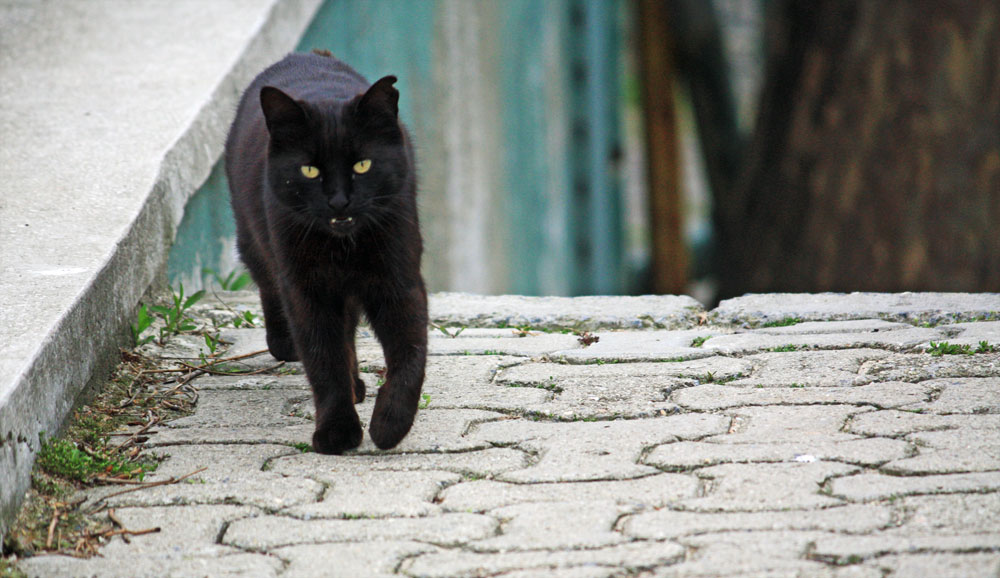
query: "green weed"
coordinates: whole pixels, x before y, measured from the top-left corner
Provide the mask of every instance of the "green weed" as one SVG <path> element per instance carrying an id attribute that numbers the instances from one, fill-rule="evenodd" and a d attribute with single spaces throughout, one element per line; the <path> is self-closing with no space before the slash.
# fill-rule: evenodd
<path id="1" fill-rule="evenodd" d="M 154 318 L 150 314 L 146 304 L 141 304 L 137 316 L 137 323 L 131 326 L 133 341 L 137 347 L 148 343 L 155 338 L 151 334 L 141 339 L 141 334 L 151 326 Z"/>
<path id="2" fill-rule="evenodd" d="M 708 340 L 712 336 L 700 336 L 693 339 L 690 346 L 694 348 L 699 348 L 703 346 L 704 342 Z"/>
<path id="3" fill-rule="evenodd" d="M 421 400 L 418 405 L 419 409 L 426 409 L 430 405 L 431 399 L 431 395 L 429 394 L 425 393 L 421 395 Z"/>
<path id="4" fill-rule="evenodd" d="M 977 349 L 976 348 L 975 353 L 979 354 L 988 353 L 992 353 L 1000 351 L 1000 346 L 990 344 L 984 340 L 979 342 Z"/>
<path id="5" fill-rule="evenodd" d="M 932 356 L 972 354 L 971 346 L 967 344 L 951 344 L 947 342 L 935 342 L 931 341 L 928 351 Z"/>
<path id="6" fill-rule="evenodd" d="M 787 317 L 780 320 L 765 323 L 762 327 L 768 328 L 771 327 L 783 327 L 795 325 L 800 323 L 803 321 L 801 318 L 793 317 Z"/>
<path id="7" fill-rule="evenodd" d="M 252 312 L 248 310 L 242 312 L 242 314 L 237 313 L 232 320 L 233 326 L 238 329 L 242 327 L 253 328 L 260 322 L 259 317 Z"/>
<path id="8" fill-rule="evenodd" d="M 467 328 L 464 326 L 458 328 L 453 332 L 449 331 L 446 327 L 432 323 L 430 323 L 430 326 L 450 338 L 456 338 Z"/>
<path id="9" fill-rule="evenodd" d="M 158 332 L 158 343 L 163 345 L 168 337 L 187 331 L 193 331 L 196 327 L 192 319 L 187 315 L 187 310 L 199 301 L 205 296 L 205 290 L 200 290 L 189 296 L 185 297 L 183 284 L 180 284 L 178 293 L 171 290 L 172 306 L 153 305 L 148 307 L 144 304 L 140 305 L 136 324 L 131 326 L 133 338 L 137 347 L 153 340 L 152 336 L 141 337 L 143 332 L 154 324 L 155 317 L 159 317 L 163 323 Z"/>
<path id="10" fill-rule="evenodd" d="M 974 350 L 970 344 L 952 344 L 948 342 L 931 342 L 927 351 L 931 356 L 954 355 L 966 355 L 992 353 L 1000 351 L 1000 346 L 994 345 L 982 339 Z"/>
<path id="11" fill-rule="evenodd" d="M 112 455 L 101 446 L 86 452 L 72 442 L 62 439 L 44 440 L 36 462 L 39 468 L 51 475 L 88 484 L 97 475 L 108 475 L 129 478 L 136 477 L 141 480 L 147 469 L 141 464 L 130 463 L 126 460 Z"/>
<path id="12" fill-rule="evenodd" d="M 768 351 L 777 352 L 790 352 L 798 350 L 798 346 L 793 344 L 786 345 L 772 348 Z"/>

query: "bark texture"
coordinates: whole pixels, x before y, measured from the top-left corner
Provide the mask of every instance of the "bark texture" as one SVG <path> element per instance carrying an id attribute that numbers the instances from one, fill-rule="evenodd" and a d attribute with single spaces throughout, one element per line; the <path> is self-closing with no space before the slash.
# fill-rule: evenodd
<path id="1" fill-rule="evenodd" d="M 877 1 L 811 0 L 775 2 L 769 15 L 768 66 L 757 129 L 734 187 L 715 191 L 721 297 L 764 291 L 1000 291 L 1000 2 L 953 0 L 891 0 Z"/>

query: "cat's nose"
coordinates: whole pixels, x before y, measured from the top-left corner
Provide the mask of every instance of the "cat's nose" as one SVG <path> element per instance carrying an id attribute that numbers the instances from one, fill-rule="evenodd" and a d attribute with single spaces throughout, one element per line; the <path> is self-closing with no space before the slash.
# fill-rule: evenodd
<path id="1" fill-rule="evenodd" d="M 329 199 L 328 204 L 330 208 L 336 211 L 343 210 L 349 204 L 349 200 L 344 194 L 338 194 L 333 196 Z"/>

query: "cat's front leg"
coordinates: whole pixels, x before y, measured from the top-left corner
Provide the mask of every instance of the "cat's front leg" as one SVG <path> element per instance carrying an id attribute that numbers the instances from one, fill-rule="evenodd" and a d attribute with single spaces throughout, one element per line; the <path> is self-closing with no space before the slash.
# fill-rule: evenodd
<path id="1" fill-rule="evenodd" d="M 291 322 L 292 332 L 313 392 L 316 428 L 313 437 L 313 448 L 320 454 L 339 454 L 359 446 L 363 437 L 363 430 L 354 405 L 356 395 L 355 377 L 356 371 L 352 343 L 354 338 L 353 329 L 349 335 L 346 329 L 350 317 L 342 300 L 332 303 L 324 303 L 304 295 L 297 295 L 288 299 L 292 315 Z"/>
<path id="2" fill-rule="evenodd" d="M 381 449 L 388 449 L 397 445 L 407 434 L 411 428 L 418 408 L 425 371 L 427 347 L 427 302 L 425 289 L 421 283 L 407 291 L 385 296 L 367 296 L 363 304 L 372 327 L 382 345 L 387 367 L 386 382 L 378 391 L 369 430 L 373 442 Z"/>

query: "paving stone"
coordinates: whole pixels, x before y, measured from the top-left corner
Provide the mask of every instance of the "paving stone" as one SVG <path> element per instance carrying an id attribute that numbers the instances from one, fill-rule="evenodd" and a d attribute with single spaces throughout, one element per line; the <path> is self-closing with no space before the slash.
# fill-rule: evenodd
<path id="1" fill-rule="evenodd" d="M 485 480 L 470 481 L 448 487 L 440 495 L 441 506 L 450 511 L 482 512 L 516 504 L 565 501 L 572 502 L 587 502 L 610 501 L 635 508 L 659 508 L 683 498 L 694 497 L 699 490 L 700 484 L 696 476 L 664 473 L 631 480 L 581 482 L 561 484 L 519 484 Z"/>
<path id="2" fill-rule="evenodd" d="M 237 391 L 213 389 L 201 392 L 198 401 L 198 411 L 191 415 L 173 420 L 159 427 L 171 428 L 204 427 L 278 427 L 299 425 L 307 421 L 301 417 L 288 415 L 286 407 L 289 400 L 300 398 L 305 394 L 300 390 L 273 389 L 269 390 L 247 390 Z"/>
<path id="3" fill-rule="evenodd" d="M 673 389 L 693 385 L 693 381 L 680 379 L 671 379 L 662 381 L 642 380 L 622 380 L 581 386 L 577 385 L 560 384 L 555 386 L 563 389 L 554 393 L 550 393 L 548 399 L 525 406 L 526 413 L 564 420 L 599 419 L 604 420 L 621 418 L 632 419 L 647 417 L 664 416 L 678 412 L 677 405 L 666 400 L 666 392 Z"/>
<path id="4" fill-rule="evenodd" d="M 855 405 L 869 405 L 881 408 L 887 408 L 922 403 L 932 388 L 923 384 L 919 385 L 900 382 L 887 382 L 851 387 L 776 387 L 762 388 L 715 384 L 705 384 L 672 392 L 670 399 L 684 408 L 701 411 L 727 409 L 735 407 L 769 405 L 848 404 Z"/>
<path id="5" fill-rule="evenodd" d="M 926 353 L 908 353 L 906 354 L 895 354 L 865 363 L 859 371 L 862 376 L 879 381 L 895 381 L 918 382 L 933 379 L 959 377 L 1000 377 L 1000 353 L 994 354 L 932 356 Z"/>
<path id="6" fill-rule="evenodd" d="M 614 578 L 623 575 L 614 568 L 586 566 L 584 567 L 576 566 L 567 568 L 554 568 L 519 570 L 514 570 L 494 575 L 503 578 Z"/>
<path id="7" fill-rule="evenodd" d="M 533 357 L 550 354 L 559 351 L 583 348 L 576 335 L 559 333 L 537 333 L 529 337 L 520 337 L 517 331 L 509 329 L 470 328 L 464 330 L 453 338 L 433 331 L 429 334 L 428 351 L 429 355 L 507 355 L 527 357 Z"/>
<path id="8" fill-rule="evenodd" d="M 993 345 L 1000 346 L 1000 321 L 990 321 L 986 322 L 968 322 L 941 326 L 940 329 L 950 334 L 954 331 L 955 335 L 949 335 L 948 342 L 952 344 L 969 345 L 974 349 L 983 341 Z"/>
<path id="9" fill-rule="evenodd" d="M 505 417 L 501 414 L 477 410 L 442 410 L 426 409 L 418 412 L 413 428 L 403 441 L 389 452 L 402 453 L 467 451 L 489 447 L 486 442 L 472 440 L 466 433 L 472 425 Z M 197 443 L 240 444 L 269 443 L 291 445 L 311 442 L 314 426 L 312 420 L 296 417 L 288 418 L 304 422 L 296 425 L 264 427 L 254 426 L 241 427 L 227 426 L 212 427 L 207 423 L 201 427 L 165 428 L 145 444 L 150 447 Z M 374 403 L 367 401 L 356 406 L 363 426 L 368 423 Z M 372 443 L 366 431 L 362 444 L 353 452 L 360 453 L 384 453 Z M 296 411 L 306 418 L 311 418 L 311 403 L 308 410 Z M 308 401 L 308 398 L 297 397 L 296 399 Z M 235 422 L 237 418 L 233 416 L 231 420 Z"/>
<path id="10" fill-rule="evenodd" d="M 422 393 L 428 396 L 428 407 L 436 409 L 463 408 L 524 413 L 530 407 L 548 401 L 552 396 L 551 392 L 533 388 L 508 388 L 493 383 L 494 376 L 501 368 L 523 362 L 524 358 L 492 355 L 478 356 L 431 356 L 428 361 Z"/>
<path id="11" fill-rule="evenodd" d="M 133 529 L 160 527 L 160 532 L 132 537 L 130 545 L 115 539 L 101 552 L 113 557 L 122 551 L 127 551 L 129 555 L 147 555 L 154 556 L 182 548 L 188 556 L 211 556 L 224 555 L 232 552 L 231 548 L 217 543 L 217 538 L 227 523 L 255 514 L 258 510 L 249 507 L 230 505 L 198 505 L 181 507 L 151 507 L 117 508 L 116 514 L 126 528 Z"/>
<path id="12" fill-rule="evenodd" d="M 1000 413 L 1000 378 L 952 378 L 925 381 L 921 382 L 920 386 L 932 388 L 940 393 L 931 401 L 923 401 L 903 406 L 903 409 L 943 414 L 995 414 Z"/>
<path id="13" fill-rule="evenodd" d="M 926 551 L 933 552 L 968 552 L 973 553 L 977 550 L 1000 550 L 1000 533 L 996 532 L 983 534 L 975 533 L 967 533 L 956 535 L 907 535 L 903 533 L 886 531 L 874 535 L 858 536 L 835 536 L 827 535 L 818 538 L 810 555 L 816 559 L 822 560 L 835 564 L 847 564 L 888 554 L 897 554 Z"/>
<path id="14" fill-rule="evenodd" d="M 454 473 L 429 471 L 409 472 L 377 471 L 365 472 L 334 470 L 319 470 L 309 476 L 329 485 L 319 502 L 298 505 L 285 509 L 285 514 L 304 519 L 327 518 L 346 518 L 411 517 L 439 514 L 442 509 L 432 502 L 441 489 L 460 480 L 460 476 Z"/>
<path id="15" fill-rule="evenodd" d="M 824 564 L 804 559 L 804 555 L 811 542 L 827 534 L 819 532 L 759 531 L 755 532 L 738 532 L 712 533 L 681 538 L 680 542 L 689 548 L 692 554 L 681 563 L 656 570 L 651 574 L 657 578 L 703 576 L 829 576 L 828 569 Z"/>
<path id="16" fill-rule="evenodd" d="M 454 513 L 420 518 L 340 519 L 304 520 L 281 516 L 261 516 L 239 520 L 230 525 L 222 540 L 224 544 L 252 550 L 270 550 L 285 546 L 334 542 L 358 542 L 411 540 L 445 546 L 458 545 L 493 535 L 498 531 L 499 523 L 494 517 L 465 513 Z"/>
<path id="17" fill-rule="evenodd" d="M 201 427 L 167 428 L 161 430 L 144 444 L 146 447 L 155 448 L 186 444 L 281 444 L 290 446 L 301 443 L 311 443 L 314 426 L 311 420 L 297 425 L 278 427 Z"/>
<path id="18" fill-rule="evenodd" d="M 901 500 L 900 507 L 904 513 L 904 522 L 899 531 L 908 533 L 947 534 L 976 533 L 1000 533 L 1000 527 L 997 523 L 1000 518 L 1000 492 L 986 494 L 960 494 L 906 497 Z"/>
<path id="19" fill-rule="evenodd" d="M 490 576 L 508 571 L 522 571 L 532 570 L 544 574 L 551 570 L 567 570 L 579 567 L 588 568 L 602 566 L 616 569 L 618 573 L 627 572 L 631 569 L 644 568 L 673 563 L 683 558 L 684 550 L 680 545 L 670 542 L 636 542 L 597 549 L 500 553 L 476 553 L 459 550 L 450 550 L 421 555 L 405 561 L 400 570 L 407 575 L 421 578 Z"/>
<path id="20" fill-rule="evenodd" d="M 236 553 L 210 557 L 191 557 L 179 550 L 153 555 L 110 557 L 96 557 L 87 559 L 56 555 L 37 556 L 19 561 L 17 566 L 31 578 L 46 578 L 56 576 L 63 578 L 165 578 L 185 578 L 193 576 L 232 577 L 254 576 L 264 578 L 278 575 L 283 565 L 279 559 L 264 554 Z"/>
<path id="21" fill-rule="evenodd" d="M 885 436 L 899 436 L 912 433 L 939 430 L 967 429 L 976 430 L 995 430 L 1000 428 L 1000 415 L 946 415 L 924 414 L 889 409 L 857 414 L 852 417 L 845 430 L 858 435 Z"/>
<path id="22" fill-rule="evenodd" d="M 307 377 L 303 374 L 284 375 L 256 374 L 258 375 L 234 376 L 227 376 L 209 375 L 198 377 L 193 383 L 199 391 L 203 391 L 219 389 L 226 390 L 260 390 L 289 389 L 310 391 L 310 387 Z"/>
<path id="23" fill-rule="evenodd" d="M 913 328 L 910 324 L 886 321 L 879 319 L 853 319 L 855 320 L 831 321 L 807 321 L 781 326 L 763 327 L 755 329 L 753 333 L 780 335 L 797 335 L 832 333 L 876 333 L 882 331 L 887 331 Z"/>
<path id="24" fill-rule="evenodd" d="M 539 550 L 592 549 L 621 543 L 627 540 L 621 533 L 614 531 L 615 523 L 622 514 L 628 513 L 632 509 L 610 500 L 580 502 L 575 501 L 515 504 L 493 510 L 489 513 L 501 521 L 500 535 L 473 542 L 466 547 L 477 552 L 503 552 Z"/>
<path id="25" fill-rule="evenodd" d="M 771 443 L 780 442 L 793 442 L 797 443 L 814 442 L 825 443 L 858 439 L 857 435 L 842 432 L 843 424 L 852 416 L 870 410 L 847 405 L 824 405 L 820 406 L 768 406 L 746 407 L 730 410 L 726 413 L 732 416 L 732 423 L 727 431 L 708 440 L 720 443 L 758 443 L 763 439 Z"/>
<path id="26" fill-rule="evenodd" d="M 884 472 L 902 475 L 1000 470 L 1000 431 L 990 430 L 957 429 L 953 430 L 917 433 L 909 435 L 906 439 L 914 442 L 918 449 L 916 455 L 887 463 L 882 468 Z"/>
<path id="27" fill-rule="evenodd" d="M 814 386 L 851 386 L 862 385 L 875 381 L 874 377 L 859 375 L 859 371 L 865 363 L 892 355 L 886 351 L 862 348 L 848 350 L 769 352 L 750 355 L 742 359 L 753 364 L 752 371 L 745 377 L 733 381 L 728 385 L 739 386 L 788 387 L 793 385 Z"/>
<path id="28" fill-rule="evenodd" d="M 964 493 L 982 491 L 994 492 L 1000 490 L 1000 472 L 991 472 L 912 476 L 896 476 L 874 473 L 864 473 L 857 475 L 833 479 L 830 483 L 831 495 L 854 501 L 867 501 L 919 494 L 935 494 Z"/>
<path id="29" fill-rule="evenodd" d="M 307 479 L 288 477 L 269 471 L 261 471 L 265 463 L 276 457 L 298 452 L 293 447 L 263 444 L 247 445 L 207 445 L 171 446 L 155 453 L 169 457 L 159 465 L 156 471 L 147 475 L 145 480 L 151 482 L 182 477 L 203 468 L 208 468 L 187 478 L 184 482 L 147 488 L 104 500 L 110 507 L 190 504 L 235 504 L 252 505 L 267 510 L 277 510 L 288 506 L 316 501 L 324 491 L 321 484 Z M 121 487 L 100 487 L 89 492 L 92 500 L 121 491 Z"/>
<path id="30" fill-rule="evenodd" d="M 462 452 L 485 449 L 490 446 L 469 433 L 475 425 L 488 423 L 493 420 L 508 419 L 501 413 L 469 409 L 437 409 L 429 408 L 418 412 L 412 429 L 399 445 L 390 450 L 380 450 L 372 442 L 366 430 L 364 440 L 355 452 L 362 453 L 411 453 L 434 452 Z M 367 411 L 362 414 L 362 422 L 366 428 L 373 405 L 365 404 Z"/>
<path id="31" fill-rule="evenodd" d="M 532 297 L 515 295 L 489 296 L 460 293 L 437 293 L 429 297 L 430 317 L 439 325 L 478 327 L 508 327 L 529 326 L 541 329 L 579 329 L 592 330 L 600 328 L 642 329 L 649 328 L 677 328 L 695 323 L 704 309 L 697 301 L 687 296 L 658 295 L 632 296 Z"/>
<path id="32" fill-rule="evenodd" d="M 914 322 L 935 323 L 983 318 L 1000 311 L 1000 293 L 916 293 L 906 292 L 893 294 L 885 293 L 849 293 L 793 294 L 784 293 L 752 294 L 721 301 L 716 309 L 712 311 L 711 317 L 725 322 L 738 323 L 760 323 L 777 322 L 791 317 L 807 320 L 881 319 Z"/>
<path id="33" fill-rule="evenodd" d="M 660 445 L 647 454 L 642 463 L 668 470 L 683 470 L 726 463 L 807 462 L 818 461 L 834 461 L 867 466 L 877 466 L 893 460 L 903 459 L 909 455 L 909 445 L 906 441 L 884 438 L 863 438 L 835 441 L 826 441 L 816 437 L 803 441 L 747 443 L 734 444 L 713 442 L 692 442 L 684 441 Z"/>
<path id="34" fill-rule="evenodd" d="M 478 478 L 486 478 L 507 471 L 525 468 L 531 463 L 526 452 L 510 448 L 490 448 L 482 450 L 452 453 L 384 453 L 378 454 L 329 456 L 313 453 L 303 453 L 280 458 L 271 462 L 271 471 L 292 477 L 309 477 L 338 469 L 351 472 L 440 470 Z"/>
<path id="35" fill-rule="evenodd" d="M 936 578 L 996 578 L 1000 573 L 1000 554 L 993 552 L 978 553 L 947 554 L 937 553 L 889 555 L 880 557 L 868 563 L 872 567 L 889 572 L 891 576 L 932 576 Z"/>
<path id="36" fill-rule="evenodd" d="M 598 363 L 679 361 L 715 356 L 719 353 L 700 347 L 693 347 L 692 342 L 697 338 L 708 337 L 719 332 L 706 329 L 676 331 L 614 332 L 601 332 L 597 334 L 601 340 L 586 347 L 581 347 L 554 352 L 550 357 L 564 362 L 581 364 Z"/>
<path id="37" fill-rule="evenodd" d="M 892 523 L 892 512 L 889 507 L 870 505 L 847 505 L 808 511 L 742 512 L 720 513 L 677 511 L 668 509 L 641 513 L 624 517 L 620 523 L 622 531 L 625 535 L 648 540 L 674 539 L 682 536 L 729 531 L 764 530 L 815 530 L 858 533 L 875 531 Z"/>
<path id="38" fill-rule="evenodd" d="M 539 388 L 549 392 L 546 399 L 524 406 L 528 411 L 561 419 L 582 419 L 587 418 L 608 419 L 618 417 L 636 418 L 670 414 L 677 410 L 676 405 L 665 400 L 668 391 L 696 384 L 698 380 L 727 379 L 749 370 L 749 363 L 721 356 L 683 362 L 655 363 L 630 363 L 595 365 L 572 365 L 553 363 L 529 363 L 504 369 L 497 375 L 496 384 L 508 386 L 511 391 Z"/>
<path id="39" fill-rule="evenodd" d="M 367 578 L 381 578 L 389 576 L 398 576 L 394 571 L 401 561 L 408 557 L 438 550 L 436 546 L 412 541 L 376 541 L 361 543 L 334 543 L 299 545 L 275 549 L 271 553 L 287 563 L 287 567 L 282 573 L 282 578 L 355 578 L 363 576 Z"/>
<path id="40" fill-rule="evenodd" d="M 683 361 L 650 363 L 645 362 L 593 365 L 562 364 L 547 362 L 525 363 L 502 369 L 496 376 L 496 383 L 502 385 L 548 388 L 554 385 L 560 388 L 575 387 L 590 387 L 610 382 L 646 379 L 666 382 L 672 378 L 686 378 L 692 380 L 729 380 L 751 371 L 752 365 L 747 360 L 716 356 Z"/>
<path id="41" fill-rule="evenodd" d="M 918 347 L 930 341 L 939 341 L 945 338 L 945 334 L 934 328 L 912 328 L 865 333 L 848 332 L 838 333 L 782 334 L 772 334 L 755 331 L 711 337 L 701 346 L 706 350 L 728 354 L 739 354 L 793 347 L 799 349 L 820 349 L 881 348 L 902 351 Z"/>
<path id="42" fill-rule="evenodd" d="M 678 439 L 698 437 L 725 431 L 730 420 L 723 416 L 700 414 L 688 414 L 652 419 L 615 421 L 552 423 L 518 420 L 481 424 L 470 437 L 493 444 L 514 444 L 539 456 L 538 463 L 526 469 L 508 472 L 496 476 L 499 480 L 525 483 L 623 479 L 646 476 L 658 472 L 652 467 L 636 464 L 644 448 Z"/>
<path id="43" fill-rule="evenodd" d="M 825 507 L 842 504 L 842 500 L 818 493 L 821 486 L 828 478 L 854 473 L 858 468 L 838 463 L 816 462 L 810 463 L 726 464 L 708 467 L 698 470 L 698 475 L 710 481 L 706 496 L 680 501 L 684 509 L 698 511 L 758 511 Z"/>

